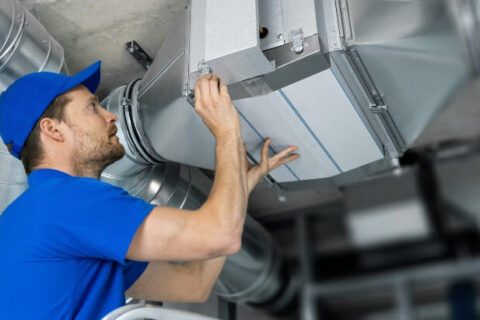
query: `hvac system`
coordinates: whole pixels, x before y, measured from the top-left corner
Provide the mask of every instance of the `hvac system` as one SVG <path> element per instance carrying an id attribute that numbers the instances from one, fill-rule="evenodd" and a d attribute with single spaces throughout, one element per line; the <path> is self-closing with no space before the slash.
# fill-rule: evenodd
<path id="1" fill-rule="evenodd" d="M 214 71 L 227 84 L 242 121 L 242 132 L 251 162 L 259 161 L 260 149 L 266 137 L 273 137 L 272 153 L 292 144 L 298 145 L 302 158 L 273 171 L 268 180 L 284 188 L 311 188 L 333 183 L 344 184 L 392 167 L 392 163 L 411 145 L 432 118 L 480 67 L 480 42 L 478 38 L 480 11 L 477 1 L 397 0 L 194 0 L 186 7 L 143 78 L 114 89 L 102 104 L 118 116 L 119 137 L 126 150 L 126 157 L 105 170 L 101 179 L 124 188 L 132 194 L 155 204 L 190 209 L 199 208 L 208 194 L 211 182 L 198 168 L 215 169 L 214 138 L 194 111 L 192 90 L 199 75 Z M 215 288 L 216 293 L 232 301 L 268 307 L 277 311 L 285 307 L 295 296 L 295 280 L 285 270 L 280 257 L 267 231 L 252 218 L 247 218 L 242 249 L 229 258 Z M 0 90 L 4 89 L 17 78 L 29 72 L 45 70 L 67 73 L 62 48 L 34 18 L 15 0 L 0 2 Z M 20 162 L 8 155 L 5 146 L 0 145 L 0 212 L 26 188 L 26 179 Z"/>

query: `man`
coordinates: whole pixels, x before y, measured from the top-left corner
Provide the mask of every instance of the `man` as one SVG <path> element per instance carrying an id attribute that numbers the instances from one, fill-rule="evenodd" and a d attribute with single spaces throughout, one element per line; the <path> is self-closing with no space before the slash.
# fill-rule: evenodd
<path id="1" fill-rule="evenodd" d="M 52 73 L 34 73 L 20 78 L 3 93 L 0 99 L 0 135 L 12 154 L 21 159 L 28 175 L 30 188 L 6 209 L 0 219 L 0 319 L 98 319 L 124 304 L 124 295 L 160 301 L 203 301 L 207 298 L 227 256 L 239 250 L 249 194 L 260 179 L 273 169 L 298 157 L 291 146 L 271 158 L 267 156 L 270 139 L 264 143 L 261 163 L 256 166 L 248 165 L 241 135 L 239 118 L 224 84 L 214 75 L 202 76 L 195 88 L 195 109 L 216 139 L 216 173 L 211 193 L 200 209 L 193 211 L 153 206 L 129 195 L 123 190 L 98 180 L 103 169 L 124 155 L 124 149 L 116 136 L 115 115 L 102 108 L 94 94 L 100 82 L 100 63 L 98 62 L 71 77 Z M 167 263 L 172 260 L 190 261 L 182 265 Z"/>

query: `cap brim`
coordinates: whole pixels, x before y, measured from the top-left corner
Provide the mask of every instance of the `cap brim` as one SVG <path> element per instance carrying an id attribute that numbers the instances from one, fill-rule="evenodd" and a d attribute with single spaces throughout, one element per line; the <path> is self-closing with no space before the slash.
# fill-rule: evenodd
<path id="1" fill-rule="evenodd" d="M 85 85 L 93 94 L 97 90 L 100 83 L 100 76 L 101 72 L 100 71 L 101 61 L 98 61 L 93 64 L 74 75 L 69 78 L 69 79 L 64 85 L 61 90 L 58 94 L 61 94 L 81 84 Z"/>

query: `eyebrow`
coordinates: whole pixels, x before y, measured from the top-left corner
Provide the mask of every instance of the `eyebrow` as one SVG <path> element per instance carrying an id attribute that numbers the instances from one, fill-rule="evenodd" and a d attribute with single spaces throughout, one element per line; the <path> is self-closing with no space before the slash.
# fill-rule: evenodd
<path id="1" fill-rule="evenodd" d="M 99 97 L 97 95 L 93 95 L 95 96 L 90 97 L 88 101 L 89 103 L 91 102 L 95 102 L 99 103 Z"/>

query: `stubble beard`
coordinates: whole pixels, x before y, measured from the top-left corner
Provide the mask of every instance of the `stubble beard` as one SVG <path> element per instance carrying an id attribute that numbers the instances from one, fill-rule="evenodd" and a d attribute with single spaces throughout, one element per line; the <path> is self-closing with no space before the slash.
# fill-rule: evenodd
<path id="1" fill-rule="evenodd" d="M 87 176 L 99 178 L 103 170 L 108 166 L 123 157 L 125 153 L 124 147 L 114 138 L 109 135 L 107 139 L 103 136 L 95 135 L 77 128 L 76 133 L 76 147 L 73 160 L 74 162 L 74 169 L 77 176 Z M 109 130 L 109 133 L 113 130 Z"/>

